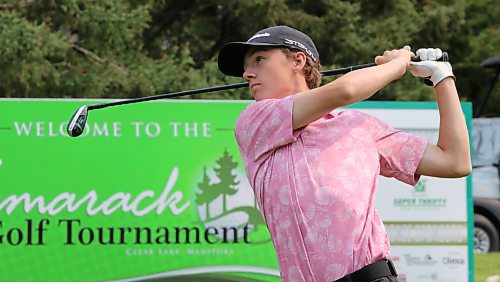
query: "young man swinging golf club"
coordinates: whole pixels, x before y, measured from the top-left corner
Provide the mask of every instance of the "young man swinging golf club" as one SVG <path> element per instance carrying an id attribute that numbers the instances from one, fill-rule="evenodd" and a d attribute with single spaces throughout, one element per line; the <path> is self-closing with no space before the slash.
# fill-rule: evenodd
<path id="1" fill-rule="evenodd" d="M 246 172 L 271 235 L 277 256 L 282 281 L 397 281 L 397 272 L 389 259 L 389 239 L 374 203 L 378 175 L 395 178 L 410 185 L 415 185 L 421 175 L 450 178 L 463 177 L 471 172 L 471 164 L 467 128 L 460 104 L 450 63 L 436 61 L 443 53 L 438 49 L 419 49 L 416 54 L 423 61 L 411 62 L 415 54 L 407 48 L 386 51 L 375 59 L 376 66 L 350 72 L 320 87 L 319 54 L 312 40 L 306 34 L 286 26 L 276 26 L 261 30 L 244 42 L 227 43 L 220 51 L 218 61 L 219 69 L 226 75 L 243 77 L 248 82 L 252 95 L 256 101 L 247 107 L 237 119 L 235 134 Z M 341 107 L 367 99 L 389 83 L 402 77 L 408 69 L 415 77 L 429 78 L 434 87 L 440 115 L 439 139 L 436 145 L 428 143 L 425 139 L 392 128 L 375 117 L 354 110 L 336 110 Z"/>

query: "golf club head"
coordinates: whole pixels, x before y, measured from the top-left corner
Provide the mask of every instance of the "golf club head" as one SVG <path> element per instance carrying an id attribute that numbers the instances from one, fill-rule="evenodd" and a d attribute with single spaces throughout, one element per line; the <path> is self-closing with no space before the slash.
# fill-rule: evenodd
<path id="1" fill-rule="evenodd" d="M 87 106 L 85 105 L 80 107 L 79 107 L 77 111 L 74 113 L 69 122 L 67 128 L 67 132 L 69 136 L 74 137 L 80 136 L 83 132 L 86 122 L 88 114 Z"/>

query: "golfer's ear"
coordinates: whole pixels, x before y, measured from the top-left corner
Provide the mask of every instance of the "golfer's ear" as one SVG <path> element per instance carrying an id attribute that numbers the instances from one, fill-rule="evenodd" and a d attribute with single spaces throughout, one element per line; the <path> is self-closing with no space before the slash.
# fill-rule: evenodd
<path id="1" fill-rule="evenodd" d="M 303 69 L 306 63 L 307 58 L 305 54 L 302 52 L 296 52 L 293 57 L 294 61 L 294 68 L 297 69 Z"/>

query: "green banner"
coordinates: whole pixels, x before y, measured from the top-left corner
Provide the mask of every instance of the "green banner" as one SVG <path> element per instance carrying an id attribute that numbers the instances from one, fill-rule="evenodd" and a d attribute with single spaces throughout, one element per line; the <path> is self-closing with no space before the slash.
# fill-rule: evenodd
<path id="1" fill-rule="evenodd" d="M 29 100 L 0 99 L 0 281 L 279 281 L 278 265 L 271 240 L 248 183 L 234 137 L 234 125 L 237 117 L 250 101 L 157 101 L 90 111 L 84 133 L 75 139 L 66 135 L 67 122 L 78 106 L 106 102 L 102 100 Z M 459 276 L 472 278 L 472 203 L 470 177 L 451 180 L 425 177 L 415 188 L 381 176 L 379 182 L 377 206 L 385 221 L 393 246 L 391 256 L 401 277 L 425 282 L 420 266 L 432 263 L 434 272 L 455 282 Z M 422 135 L 430 140 L 436 138 L 439 119 L 436 102 L 363 102 L 349 107 L 369 113 L 400 129 Z M 471 104 L 464 104 L 463 109 L 470 127 Z"/>
<path id="2" fill-rule="evenodd" d="M 90 111 L 85 131 L 81 137 L 71 138 L 64 133 L 71 114 L 82 104 L 100 103 L 104 101 L 46 100 L 0 100 L 0 281 L 71 281 L 138 280 L 186 281 L 189 276 L 206 281 L 266 281 L 279 280 L 277 262 L 269 235 L 248 184 L 233 135 L 235 119 L 249 102 L 193 102 L 177 101 L 144 103 Z"/>

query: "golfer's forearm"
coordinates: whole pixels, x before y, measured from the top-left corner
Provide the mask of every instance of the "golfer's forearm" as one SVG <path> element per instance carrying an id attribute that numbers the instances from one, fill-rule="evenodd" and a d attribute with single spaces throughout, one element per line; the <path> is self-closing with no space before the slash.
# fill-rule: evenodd
<path id="1" fill-rule="evenodd" d="M 470 149 L 468 133 L 464 116 L 461 107 L 455 84 L 452 78 L 447 78 L 438 84 L 435 89 L 436 91 L 436 98 L 439 108 L 440 119 L 439 134 L 437 145 L 439 147 L 443 150 L 444 154 L 453 170 L 467 174 L 468 174 L 471 169 Z"/>
<path id="2" fill-rule="evenodd" d="M 369 98 L 378 91 L 391 82 L 400 78 L 405 74 L 406 70 L 407 62 L 403 60 L 394 60 L 387 63 L 373 67 L 363 69 L 351 72 L 339 78 L 336 82 L 343 86 L 341 93 L 330 92 L 330 95 L 340 97 L 337 101 L 334 96 L 333 98 L 335 106 L 344 106 L 368 99 Z"/>
<path id="3" fill-rule="evenodd" d="M 316 120 L 332 110 L 364 100 L 370 97 L 384 86 L 404 75 L 406 68 L 406 63 L 402 60 L 394 60 L 387 63 L 380 65 L 351 72 L 323 86 L 295 95 L 293 113 L 293 128 L 295 129 L 306 125 Z"/>

